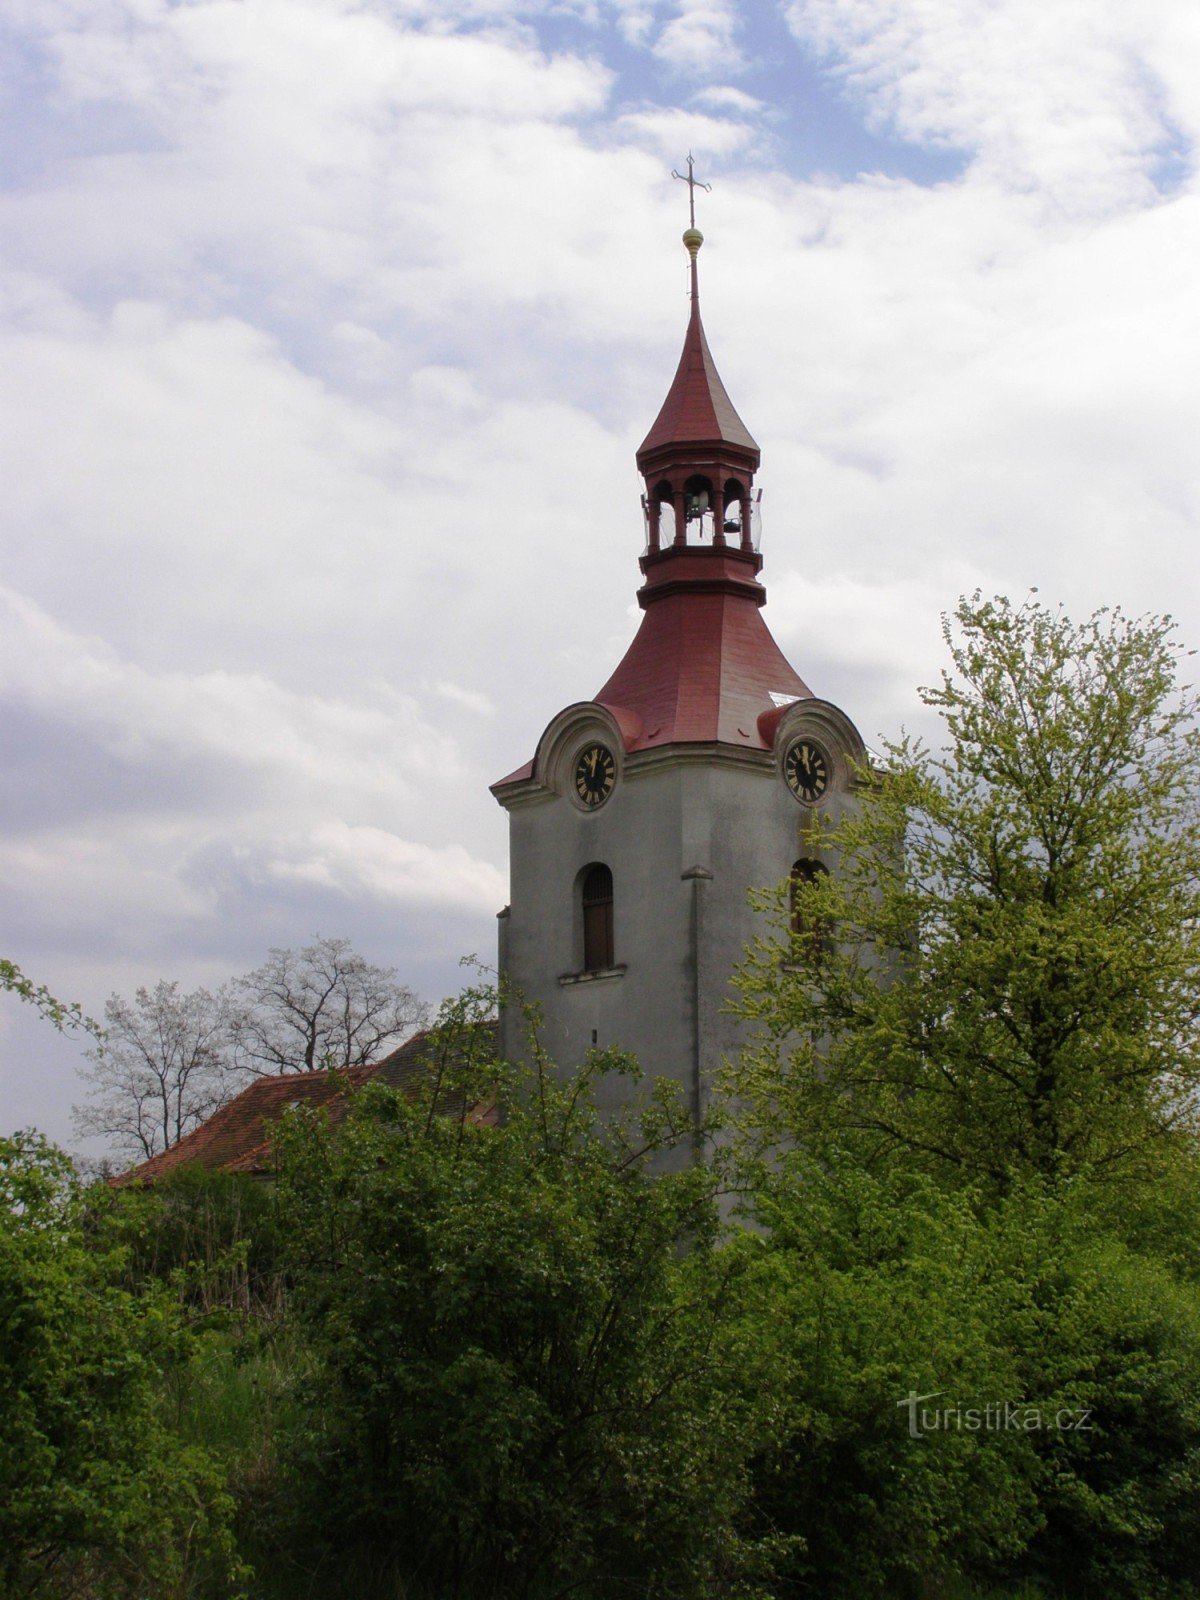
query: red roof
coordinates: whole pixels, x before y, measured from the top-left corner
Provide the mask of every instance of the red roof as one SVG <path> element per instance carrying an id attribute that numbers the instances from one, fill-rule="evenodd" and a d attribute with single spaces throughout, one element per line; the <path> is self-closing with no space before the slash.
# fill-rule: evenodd
<path id="1" fill-rule="evenodd" d="M 705 513 L 694 519 L 696 542 L 687 542 L 694 520 L 689 516 L 660 549 L 656 541 L 640 559 L 646 581 L 637 596 L 645 614 L 636 637 L 595 700 L 613 715 L 628 753 L 674 744 L 717 744 L 755 751 L 770 751 L 780 714 L 788 704 L 813 694 L 782 654 L 760 613 L 766 597 L 758 578 L 762 558 L 741 539 L 751 508 L 752 482 L 759 460 L 759 448 L 736 412 L 715 367 L 700 317 L 696 265 L 700 236 L 691 230 L 683 237 L 693 260 L 691 311 L 680 362 L 659 415 L 637 454 L 651 503 L 669 502 L 681 516 L 687 483 L 692 476 L 705 478 L 716 497 L 704 543 Z M 503 803 L 503 791 L 538 778 L 536 758 L 492 787 Z M 724 497 L 732 478 L 741 507 L 729 530 L 734 542 L 724 543 Z"/>
<path id="2" fill-rule="evenodd" d="M 738 415 L 719 376 L 707 342 L 700 315 L 698 298 L 693 296 L 691 313 L 679 364 L 673 381 L 656 420 L 638 451 L 638 459 L 651 452 L 676 443 L 727 444 L 758 455 L 758 446 Z"/>
<path id="3" fill-rule="evenodd" d="M 298 1073 L 259 1078 L 179 1142 L 125 1174 L 120 1181 L 132 1179 L 151 1181 L 179 1167 L 195 1163 L 211 1170 L 258 1172 L 269 1166 L 271 1128 L 293 1106 L 323 1107 L 343 1098 L 345 1088 L 365 1082 L 376 1070 L 368 1065 L 336 1074 L 328 1072 Z"/>
<path id="4" fill-rule="evenodd" d="M 811 697 L 811 691 L 790 665 L 768 630 L 760 609 L 765 595 L 753 576 L 758 558 L 728 549 L 691 547 L 644 558 L 648 580 L 639 597 L 647 612 L 621 663 L 595 698 L 626 724 L 628 712 L 641 721 L 640 734 L 627 744 L 632 751 L 673 743 L 718 742 L 755 750 L 772 747 L 759 729 L 759 717 L 794 699 Z"/>
<path id="5" fill-rule="evenodd" d="M 437 1038 L 436 1029 L 419 1033 L 377 1062 L 334 1072 L 298 1072 L 259 1078 L 175 1145 L 114 1180 L 119 1184 L 134 1181 L 151 1182 L 178 1168 L 195 1164 L 207 1169 L 263 1175 L 273 1172 L 272 1137 L 274 1128 L 288 1110 L 301 1105 L 312 1108 L 324 1107 L 332 1121 L 339 1122 L 347 1110 L 347 1094 L 376 1078 L 399 1089 L 410 1088 L 429 1067 L 430 1048 Z M 471 1109 L 468 1120 L 485 1124 L 495 1122 L 495 1106 L 482 1106 Z"/>

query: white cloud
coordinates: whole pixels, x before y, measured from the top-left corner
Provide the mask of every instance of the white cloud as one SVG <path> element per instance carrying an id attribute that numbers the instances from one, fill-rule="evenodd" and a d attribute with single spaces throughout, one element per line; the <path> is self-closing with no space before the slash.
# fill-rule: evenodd
<path id="1" fill-rule="evenodd" d="M 718 112 L 723 111 L 746 114 L 751 114 L 763 110 L 765 102 L 731 85 L 711 85 L 697 91 L 691 98 L 694 104 L 708 107 Z"/>
<path id="2" fill-rule="evenodd" d="M 362 896 L 392 902 L 424 901 L 434 905 L 461 907 L 485 915 L 494 914 L 507 897 L 507 878 L 492 865 L 478 861 L 459 845 L 435 849 L 407 841 L 376 827 L 352 827 L 333 819 L 306 835 L 279 840 L 266 849 L 260 870 L 270 877 L 335 890 L 350 898 Z"/>
<path id="3" fill-rule="evenodd" d="M 619 33 L 627 44 L 650 51 L 663 65 L 682 76 L 703 77 L 739 71 L 746 62 L 738 38 L 749 22 L 736 0 L 606 0 L 608 12 L 613 16 Z"/>
<path id="4" fill-rule="evenodd" d="M 729 157 L 745 153 L 756 141 L 757 133 L 754 127 L 744 122 L 712 116 L 679 108 L 656 108 L 624 113 L 615 124 L 619 130 L 658 152 L 665 162 L 681 149 L 687 149 L 697 154 L 698 163 L 708 156 Z"/>
<path id="5" fill-rule="evenodd" d="M 654 24 L 655 8 L 652 0 L 611 0 L 622 36 L 629 44 L 639 46 L 647 43 Z"/>
<path id="6" fill-rule="evenodd" d="M 0 859 L 17 958 L 96 1010 L 108 989 L 169 976 L 212 983 L 323 927 L 437 989 L 461 949 L 491 947 L 506 824 L 486 785 L 527 758 L 550 715 L 601 685 L 635 626 L 641 524 L 633 453 L 674 371 L 687 310 L 682 187 L 668 176 L 689 147 L 717 167 L 701 264 L 707 330 L 730 395 L 764 448 L 767 620 L 811 687 L 842 702 L 870 737 L 913 718 L 915 682 L 937 669 L 937 612 L 975 583 L 1091 604 L 1177 610 L 1189 642 L 1200 642 L 1196 568 L 1200 215 L 1190 163 L 1200 122 L 1199 14 L 1181 0 L 1077 0 L 1033 12 L 1030 0 L 845 1 L 792 7 L 799 36 L 823 49 L 877 129 L 969 151 L 962 176 L 923 188 L 900 177 L 823 182 L 787 167 L 776 78 L 753 76 L 754 15 L 743 7 L 726 36 L 748 56 L 744 75 L 718 45 L 731 10 L 626 0 L 599 13 L 645 52 L 637 64 L 540 48 L 536 28 L 556 3 L 225 0 L 39 0 L 7 18 L 36 42 L 51 86 L 22 113 L 23 176 L 0 195 L 0 394 L 6 743 Z M 1175 131 L 1176 188 L 1156 190 L 1157 143 Z M 704 46 L 686 63 L 684 19 Z"/>
<path id="7" fill-rule="evenodd" d="M 457 929 L 475 918 L 485 929 L 505 897 L 504 877 L 494 864 L 458 841 L 461 794 L 482 792 L 491 772 L 467 761 L 456 741 L 423 715 L 414 700 L 385 686 L 360 686 L 353 699 L 300 695 L 261 677 L 228 673 L 148 672 L 97 641 L 77 638 L 22 596 L 0 590 L 0 706 L 9 731 L 3 784 L 7 828 L 0 838 L 0 868 L 13 921 L 38 943 L 76 948 L 88 959 L 134 971 L 195 964 L 196 951 L 225 942 L 231 970 L 249 934 L 252 949 L 279 942 L 272 905 L 292 908 L 282 942 L 291 942 L 322 920 L 362 917 L 371 903 L 400 924 L 415 913 L 439 915 Z M 94 1009 L 103 995 L 84 991 Z"/>
<path id="8" fill-rule="evenodd" d="M 357 142 L 377 119 L 422 109 L 449 110 L 477 117 L 558 118 L 594 110 L 602 103 L 610 75 L 600 66 L 567 55 L 549 61 L 522 36 L 399 26 L 391 7 L 372 8 L 340 0 L 201 0 L 183 8 L 162 0 L 121 0 L 75 27 L 51 7 L 42 14 L 40 31 L 57 66 L 61 91 L 83 103 L 109 100 L 146 111 L 164 132 L 178 132 L 182 124 L 253 128 L 260 139 L 267 130 L 292 158 L 332 160 L 329 133 L 339 127 Z M 365 116 L 369 127 L 358 131 L 353 122 Z M 444 21 L 432 7 L 424 20 Z M 497 17 L 516 9 L 496 7 Z"/>
<path id="9" fill-rule="evenodd" d="M 431 685 L 431 691 L 449 701 L 479 716 L 492 717 L 496 714 L 495 704 L 484 694 L 453 683 L 443 681 Z"/>
<path id="10" fill-rule="evenodd" d="M 389 466 L 404 437 L 400 428 L 296 371 L 266 334 L 234 318 L 176 320 L 162 305 L 121 303 L 108 318 L 91 318 L 67 335 L 45 322 L 0 334 L 0 358 L 13 381 L 0 405 L 4 423 L 0 457 L 8 487 L 9 575 L 53 606 L 102 627 L 129 652 L 142 656 L 188 649 L 179 635 L 178 600 L 182 593 L 194 626 L 206 611 L 244 659 L 265 632 L 298 630 L 318 647 L 321 617 L 328 614 L 327 590 L 346 562 L 327 530 L 351 517 L 364 550 L 393 537 L 395 504 Z"/>
<path id="11" fill-rule="evenodd" d="M 676 0 L 676 14 L 661 30 L 654 46 L 655 54 L 674 68 L 694 75 L 733 72 L 742 64 L 742 57 L 736 41 L 739 23 L 737 7 L 728 0 Z"/>
<path id="12" fill-rule="evenodd" d="M 47 179 L 0 199 L 0 226 L 13 269 L 37 275 L 52 273 L 89 298 L 117 283 L 129 297 L 153 299 L 165 289 L 201 314 L 217 305 L 229 312 L 271 283 L 271 315 L 285 328 L 337 295 L 336 322 L 377 328 L 406 310 L 427 325 L 464 299 L 501 284 L 516 301 L 530 304 L 562 275 L 561 230 L 602 243 L 617 227 L 599 180 L 622 183 L 580 145 L 572 123 L 603 111 L 611 76 L 600 64 L 565 54 L 545 56 L 525 36 L 409 30 L 359 7 L 311 0 L 201 0 L 187 7 L 147 4 L 141 17 L 123 7 L 89 27 L 48 31 L 44 43 L 57 98 L 73 116 L 102 104 L 129 126 L 104 154 L 54 166 Z M 510 203 L 514 179 L 524 192 L 519 206 Z"/>
<path id="13" fill-rule="evenodd" d="M 34 717 L 49 718 L 90 738 L 108 758 L 160 775 L 173 765 L 223 767 L 235 773 L 242 805 L 271 800 L 312 804 L 319 796 L 331 804 L 394 808 L 408 796 L 423 794 L 434 774 L 447 783 L 461 780 L 466 772 L 454 742 L 423 718 L 414 700 L 392 688 L 361 689 L 355 702 L 291 692 L 265 677 L 218 670 L 205 673 L 151 672 L 122 659 L 101 641 L 86 641 L 64 629 L 28 599 L 0 587 L 0 698 Z"/>
<path id="14" fill-rule="evenodd" d="M 862 100 L 875 124 L 916 142 L 961 148 L 974 153 L 982 171 L 999 184 L 1041 192 L 1075 212 L 1089 212 L 1150 199 L 1154 170 L 1179 123 L 1196 132 L 1196 71 L 1200 64 L 1200 31 L 1194 9 L 1183 0 L 1132 6 L 1121 0 L 1002 0 L 930 0 L 916 7 L 904 0 L 793 0 L 787 14 L 798 37 L 828 54 L 838 65 L 851 93 Z"/>

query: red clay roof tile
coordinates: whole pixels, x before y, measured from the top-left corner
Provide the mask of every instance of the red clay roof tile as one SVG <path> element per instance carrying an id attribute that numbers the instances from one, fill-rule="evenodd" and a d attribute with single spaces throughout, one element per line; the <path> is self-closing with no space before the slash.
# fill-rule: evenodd
<path id="1" fill-rule="evenodd" d="M 273 1171 L 272 1129 L 292 1106 L 324 1107 L 333 1121 L 340 1120 L 347 1108 L 346 1094 L 375 1078 L 401 1089 L 412 1089 L 429 1064 L 429 1048 L 435 1037 L 434 1029 L 418 1033 L 377 1062 L 336 1072 L 291 1073 L 258 1079 L 175 1145 L 114 1180 L 118 1184 L 134 1181 L 149 1182 L 192 1163 L 209 1169 L 263 1175 Z M 469 1111 L 470 1120 L 480 1123 L 495 1123 L 495 1106 L 489 1103 Z"/>

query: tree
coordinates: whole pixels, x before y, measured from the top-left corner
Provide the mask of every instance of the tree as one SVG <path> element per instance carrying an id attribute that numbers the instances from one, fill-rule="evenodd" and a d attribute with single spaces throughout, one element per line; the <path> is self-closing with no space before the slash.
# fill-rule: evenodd
<path id="1" fill-rule="evenodd" d="M 88 1053 L 93 1065 L 87 1075 L 90 1085 L 89 1100 L 75 1109 L 75 1123 L 80 1134 L 109 1136 L 120 1154 L 144 1161 L 173 1146 L 231 1096 L 227 1068 L 228 1028 L 224 999 L 203 989 L 180 994 L 178 982 L 160 981 L 152 992 L 140 987 L 132 1004 L 114 992 L 105 1007 L 106 1035 L 101 1045 Z"/>
<path id="2" fill-rule="evenodd" d="M 191 1593 L 201 1573 L 213 1581 L 215 1594 L 236 1595 L 241 1587 L 230 1534 L 232 1503 L 210 1456 L 173 1438 L 162 1415 L 163 1372 L 187 1359 L 191 1344 L 173 1295 L 163 1287 L 145 1286 L 137 1296 L 123 1286 L 124 1253 L 114 1246 L 103 1212 L 90 1214 L 67 1157 L 34 1134 L 0 1140 L 0 1592 L 8 1600 L 65 1600 L 84 1595 L 114 1600 Z"/>
<path id="3" fill-rule="evenodd" d="M 23 1001 L 33 1005 L 39 1014 L 60 1032 L 81 1028 L 98 1038 L 102 1031 L 97 1023 L 83 1013 L 78 1002 L 64 1002 L 55 997 L 45 985 L 36 984 L 14 962 L 0 957 L 0 991 L 15 993 Z"/>
<path id="4" fill-rule="evenodd" d="M 780 1593 L 909 1597 L 998 1582 L 1079 1599 L 1194 1595 L 1195 1488 L 1200 1477 L 1200 1302 L 1190 1225 L 1200 1198 L 1200 1149 L 1194 1115 L 1200 964 L 1200 754 L 1194 697 L 1177 687 L 1179 651 L 1168 620 L 1101 611 L 1080 626 L 1032 599 L 1020 606 L 973 596 L 945 624 L 953 667 L 922 698 L 943 715 L 945 748 L 891 744 L 887 768 L 863 774 L 856 813 L 813 831 L 812 850 L 832 865 L 822 876 L 774 895 L 775 933 L 758 944 L 741 973 L 741 1007 L 759 1035 L 730 1078 L 748 1132 L 743 1180 L 759 1225 L 754 1323 L 775 1346 L 763 1355 L 789 1421 L 755 1465 L 758 1513 L 804 1539 L 780 1573 Z M 911 1439 L 906 1394 L 950 1420 Z M 1028 1405 L 1034 1425 L 988 1426 L 987 1406 Z"/>
<path id="5" fill-rule="evenodd" d="M 604 1071 L 631 1069 L 612 1053 L 597 1054 L 566 1084 L 538 1054 L 528 1074 L 495 1059 L 491 993 L 472 990 L 441 1015 L 434 1070 L 406 1093 L 368 1083 L 336 1130 L 296 1112 L 279 1137 L 281 1207 L 289 1218 L 294 1305 L 309 1337 L 308 1371 L 284 1442 L 279 1565 L 296 1563 L 323 1595 L 401 1594 L 450 1600 L 488 1596 L 735 1595 L 754 1550 L 735 1530 L 754 1402 L 738 1395 L 728 1343 L 731 1282 L 715 1247 L 715 1172 L 694 1165 L 652 1180 L 647 1166 L 654 1153 L 691 1145 L 695 1128 L 669 1084 L 613 1123 L 598 1122 L 591 1088 Z M 470 1111 L 500 1100 L 505 1116 L 495 1126 Z"/>
<path id="6" fill-rule="evenodd" d="M 356 953 L 346 938 L 317 938 L 314 943 L 299 950 L 273 948 L 266 964 L 235 983 L 230 1029 L 237 1068 L 256 1074 L 319 1070 L 364 1065 L 375 1059 L 384 1045 L 400 1041 L 426 1021 L 427 1009 L 411 989 L 399 983 L 395 971 L 375 966 Z"/>
<path id="7" fill-rule="evenodd" d="M 795 1152 L 760 1176 L 761 1217 L 771 1231 L 746 1237 L 753 1259 L 745 1322 L 756 1333 L 760 1382 L 775 1396 L 785 1424 L 754 1462 L 756 1516 L 798 1540 L 777 1571 L 772 1594 L 842 1600 L 921 1600 L 932 1595 L 1050 1595 L 1063 1600 L 1184 1600 L 1197 1595 L 1194 1549 L 1200 1533 L 1200 1302 L 1195 1283 L 1121 1238 L 1110 1217 L 1098 1216 L 1096 1186 L 1019 1181 L 1001 1198 L 939 1184 L 896 1163 L 879 1171 L 851 1159 L 813 1161 Z"/>
<path id="8" fill-rule="evenodd" d="M 1200 745 L 1194 696 L 1177 688 L 1178 647 L 1168 618 L 1131 619 L 1104 609 L 1079 626 L 1031 598 L 1019 607 L 975 595 L 944 625 L 955 671 L 921 696 L 942 713 L 948 744 L 939 754 L 908 741 L 889 747 L 891 765 L 864 785 L 858 813 L 815 833 L 839 864 L 830 876 L 795 888 L 803 922 L 831 918 L 836 937 L 817 959 L 799 947 L 781 966 L 780 940 L 791 937 L 779 910 L 780 937 L 761 941 L 741 974 L 741 1010 L 759 1025 L 759 1039 L 735 1077 L 764 1132 L 816 1150 L 849 1146 L 877 1160 L 891 1155 L 960 1181 L 982 1181 L 1001 1191 L 1022 1171 L 1056 1184 L 1078 1173 L 1107 1178 L 1152 1170 L 1156 1146 L 1192 1124 L 1200 1071 L 1196 1029 L 1200 1000 Z"/>

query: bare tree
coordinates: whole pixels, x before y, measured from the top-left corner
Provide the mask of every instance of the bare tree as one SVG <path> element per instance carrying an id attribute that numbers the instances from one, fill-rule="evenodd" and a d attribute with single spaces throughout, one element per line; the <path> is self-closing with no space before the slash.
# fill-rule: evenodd
<path id="1" fill-rule="evenodd" d="M 132 1004 L 114 992 L 105 1007 L 106 1034 L 100 1046 L 87 1053 L 94 1066 L 85 1074 L 90 1084 L 88 1100 L 74 1108 L 74 1120 L 78 1133 L 109 1136 L 118 1154 L 145 1160 L 176 1144 L 229 1098 L 227 1017 L 224 999 L 203 989 L 181 995 L 178 982 L 160 981 L 152 992 L 140 987 Z"/>
<path id="2" fill-rule="evenodd" d="M 233 984 L 236 999 L 230 1019 L 235 1063 L 240 1070 L 260 1074 L 315 1071 L 333 1067 L 365 1065 L 378 1057 L 385 1045 L 399 1043 L 427 1020 L 428 1009 L 412 990 L 400 983 L 394 970 L 371 965 L 343 938 L 319 938 L 301 950 L 272 949 L 266 964 Z"/>

